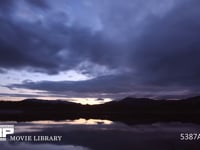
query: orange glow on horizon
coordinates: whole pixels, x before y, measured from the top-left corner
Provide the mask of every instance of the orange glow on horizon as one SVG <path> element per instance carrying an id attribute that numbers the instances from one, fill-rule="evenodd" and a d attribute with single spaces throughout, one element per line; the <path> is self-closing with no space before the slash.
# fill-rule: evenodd
<path id="1" fill-rule="evenodd" d="M 56 124 L 57 125 L 67 124 L 74 125 L 94 125 L 101 124 L 108 125 L 113 124 L 113 122 L 109 120 L 93 119 L 87 119 L 89 120 L 81 118 L 80 119 L 72 120 L 56 121 L 32 121 L 31 123 L 35 124 L 39 124 L 52 125 Z"/>
<path id="2" fill-rule="evenodd" d="M 105 98 L 101 100 L 97 100 L 97 98 L 70 98 L 54 97 L 29 97 L 30 98 L 24 97 L 2 97 L 1 96 L 0 101 L 20 101 L 26 99 L 35 99 L 50 100 L 60 100 L 72 102 L 77 103 L 79 103 L 83 105 L 94 105 L 101 104 L 112 101 L 112 99 L 110 98 Z"/>

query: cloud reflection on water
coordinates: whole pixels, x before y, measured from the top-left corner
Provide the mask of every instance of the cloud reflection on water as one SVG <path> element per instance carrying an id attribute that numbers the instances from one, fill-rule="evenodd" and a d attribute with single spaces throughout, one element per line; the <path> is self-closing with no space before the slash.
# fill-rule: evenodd
<path id="1" fill-rule="evenodd" d="M 0 146 L 2 150 L 46 150 L 44 149 L 49 150 L 88 150 L 90 149 L 86 148 L 80 146 L 66 145 L 59 146 L 61 145 L 44 144 L 42 146 L 41 144 L 39 145 L 33 145 L 22 143 L 15 145 L 16 144 L 0 143 Z"/>
<path id="2" fill-rule="evenodd" d="M 105 120 L 97 120 L 89 119 L 90 120 L 81 119 L 72 121 L 68 120 L 62 121 L 43 121 L 25 122 L 15 123 L 16 131 L 15 135 L 30 135 L 35 136 L 47 135 L 52 136 L 56 135 L 63 136 L 62 141 L 53 143 L 54 142 L 23 142 L 9 143 L 3 150 L 11 150 L 11 147 L 17 150 L 23 150 L 22 146 L 23 147 L 29 147 L 34 148 L 30 150 L 40 149 L 38 150 L 47 148 L 51 150 L 69 150 L 84 150 L 88 148 L 92 150 L 120 150 L 124 149 L 129 150 L 137 149 L 144 150 L 162 150 L 181 149 L 190 150 L 195 149 L 200 146 L 200 143 L 197 141 L 180 141 L 180 133 L 200 133 L 200 125 L 197 124 L 176 122 L 168 123 L 139 124 L 130 126 L 122 123 Z M 6 124 L 6 122 L 3 123 Z"/>
<path id="3" fill-rule="evenodd" d="M 74 120 L 56 121 L 34 121 L 30 123 L 39 124 L 54 124 L 58 125 L 61 124 L 65 124 L 80 125 L 93 125 L 102 124 L 106 124 L 108 125 L 113 123 L 113 122 L 109 120 L 93 119 L 87 119 L 82 118 Z"/>

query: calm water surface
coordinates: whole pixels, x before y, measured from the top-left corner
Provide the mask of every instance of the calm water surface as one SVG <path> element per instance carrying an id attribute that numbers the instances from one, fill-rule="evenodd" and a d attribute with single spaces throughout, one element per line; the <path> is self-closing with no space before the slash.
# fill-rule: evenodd
<path id="1" fill-rule="evenodd" d="M 6 124 L 15 125 L 15 135 L 36 135 L 63 136 L 62 141 L 60 142 L 0 142 L 0 149 L 3 150 L 68 150 L 200 150 L 200 141 L 180 141 L 180 133 L 200 133 L 200 125 L 196 124 L 188 123 L 170 122 L 172 123 L 160 123 L 146 124 L 128 125 L 118 122 L 113 122 L 108 120 L 82 119 L 77 120 L 51 121 L 45 121 L 23 122 L 18 123 L 16 122 L 0 122 L 1 125 Z"/>

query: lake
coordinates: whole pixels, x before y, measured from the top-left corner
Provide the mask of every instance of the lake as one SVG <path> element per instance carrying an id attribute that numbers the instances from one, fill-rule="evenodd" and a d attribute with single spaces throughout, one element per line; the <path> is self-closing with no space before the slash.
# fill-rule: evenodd
<path id="1" fill-rule="evenodd" d="M 17 141 L 13 142 L 13 141 L 0 142 L 0 149 L 3 150 L 65 150 L 199 150 L 200 146 L 200 140 L 181 140 L 180 133 L 200 133 L 200 125 L 191 123 L 172 122 L 166 123 L 160 123 L 142 124 L 128 125 L 124 123 L 120 122 L 113 122 L 109 120 L 87 119 L 80 118 L 76 120 L 50 121 L 17 122 L 0 122 L 1 125 L 15 125 L 15 134 L 8 136 L 62 136 L 62 141 Z"/>

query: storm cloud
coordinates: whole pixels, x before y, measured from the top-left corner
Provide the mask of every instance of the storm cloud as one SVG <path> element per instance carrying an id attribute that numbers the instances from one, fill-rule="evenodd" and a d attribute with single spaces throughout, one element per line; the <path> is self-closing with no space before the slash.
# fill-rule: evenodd
<path id="1" fill-rule="evenodd" d="M 199 7 L 200 3 L 198 0 L 152 0 L 148 1 L 140 0 L 132 0 L 84 1 L 67 1 L 63 0 L 58 2 L 50 0 L 46 1 L 36 0 L 20 0 L 16 2 L 9 0 L 10 1 L 0 1 L 0 72 L 11 69 L 18 70 L 25 70 L 33 72 L 38 72 L 49 75 L 54 75 L 64 71 L 74 70 L 80 73 L 91 77 L 91 79 L 80 81 L 68 81 L 67 79 L 62 81 L 33 81 L 7 85 L 8 88 L 39 90 L 68 96 L 72 92 L 76 96 L 85 96 L 89 95 L 109 97 L 127 96 L 168 97 L 176 98 L 180 96 L 199 95 L 200 83 L 200 43 L 200 11 Z"/>

